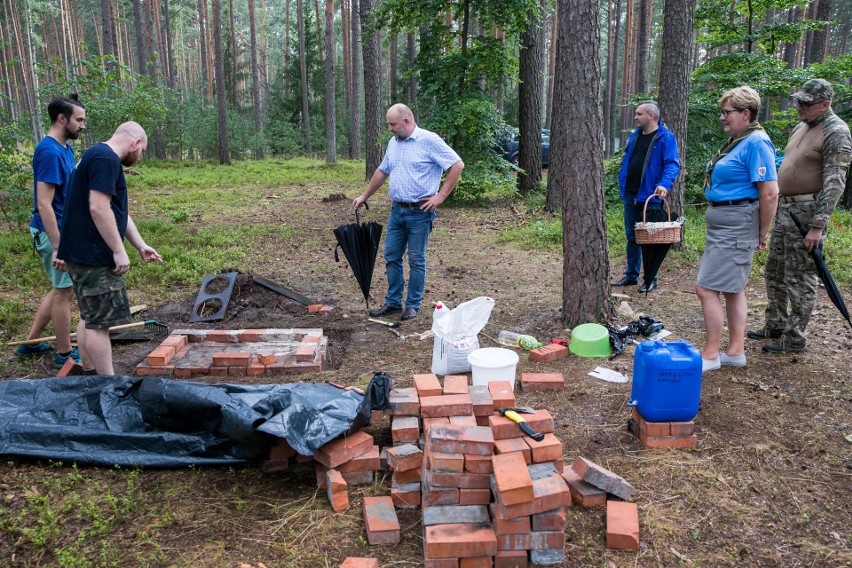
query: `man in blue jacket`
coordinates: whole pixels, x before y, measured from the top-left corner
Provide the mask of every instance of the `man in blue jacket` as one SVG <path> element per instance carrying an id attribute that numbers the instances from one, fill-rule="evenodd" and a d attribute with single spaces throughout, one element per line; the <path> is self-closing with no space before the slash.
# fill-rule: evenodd
<path id="1" fill-rule="evenodd" d="M 659 119 L 659 108 L 655 101 L 644 101 L 636 108 L 634 119 L 637 128 L 631 133 L 619 174 L 620 195 L 624 203 L 624 222 L 627 241 L 627 264 L 624 277 L 611 284 L 618 287 L 638 284 L 642 258 L 641 246 L 636 243 L 634 227 L 636 223 L 642 221 L 645 203 L 649 196 L 654 195 L 648 205 L 647 221 L 665 220 L 665 209 L 659 198 L 666 198 L 680 170 L 677 141 L 674 135 Z M 656 276 L 645 274 L 643 284 L 638 291 L 642 293 L 649 292 L 657 287 Z"/>

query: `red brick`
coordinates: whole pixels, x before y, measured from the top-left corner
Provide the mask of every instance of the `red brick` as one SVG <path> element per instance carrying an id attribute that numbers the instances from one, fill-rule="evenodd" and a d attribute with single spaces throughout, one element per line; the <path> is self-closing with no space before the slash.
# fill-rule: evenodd
<path id="1" fill-rule="evenodd" d="M 278 439 L 276 444 L 270 448 L 269 459 L 286 459 L 294 456 L 297 454 L 285 439 Z"/>
<path id="2" fill-rule="evenodd" d="M 392 390 L 389 397 L 393 415 L 420 416 L 420 403 L 417 392 L 414 388 L 405 388 L 403 389 L 396 389 Z"/>
<path id="3" fill-rule="evenodd" d="M 405 471 L 393 471 L 391 475 L 392 482 L 395 482 L 399 484 L 418 483 L 421 481 L 422 466 L 414 469 Z"/>
<path id="4" fill-rule="evenodd" d="M 423 568 L 459 568 L 459 558 L 434 559 L 424 558 Z"/>
<path id="5" fill-rule="evenodd" d="M 434 418 L 422 418 L 423 428 L 423 432 L 427 439 L 429 435 L 429 429 L 432 425 L 437 424 L 443 424 L 447 425 L 450 424 L 449 417 L 438 417 Z"/>
<path id="6" fill-rule="evenodd" d="M 204 341 L 220 343 L 231 343 L 236 342 L 236 334 L 230 331 L 226 330 L 214 330 L 205 334 Z"/>
<path id="7" fill-rule="evenodd" d="M 192 368 L 182 368 L 174 367 L 172 372 L 173 376 L 180 378 L 190 378 L 192 375 Z"/>
<path id="8" fill-rule="evenodd" d="M 422 486 L 422 506 L 425 507 L 440 505 L 460 505 L 460 489 L 447 487 L 429 487 L 424 483 Z"/>
<path id="9" fill-rule="evenodd" d="M 531 517 L 526 516 L 514 519 L 494 519 L 493 522 L 495 530 L 498 536 L 502 534 L 523 534 L 531 532 Z"/>
<path id="10" fill-rule="evenodd" d="M 567 516 L 564 508 L 554 510 L 537 514 L 531 516 L 532 530 L 537 531 L 564 531 L 567 523 Z"/>
<path id="11" fill-rule="evenodd" d="M 606 532 L 606 543 L 609 548 L 635 551 L 639 549 L 639 525 L 638 506 L 634 503 L 615 501 L 607 501 Z"/>
<path id="12" fill-rule="evenodd" d="M 468 379 L 466 375 L 448 375 L 444 376 L 443 395 L 468 394 Z"/>
<path id="13" fill-rule="evenodd" d="M 159 344 L 162 346 L 171 346 L 178 350 L 179 350 L 186 346 L 188 342 L 188 339 L 186 335 L 169 335 Z"/>
<path id="14" fill-rule="evenodd" d="M 562 391 L 564 388 L 564 378 L 562 373 L 522 373 L 521 378 L 521 387 L 524 392 L 555 391 Z"/>
<path id="15" fill-rule="evenodd" d="M 532 501 L 534 497 L 533 482 L 522 454 L 518 452 L 502 454 L 492 456 L 497 502 L 503 505 L 512 505 Z"/>
<path id="16" fill-rule="evenodd" d="M 533 480 L 533 487 L 535 498 L 530 502 L 513 505 L 502 505 L 495 503 L 490 505 L 492 516 L 496 518 L 516 518 L 535 514 L 571 505 L 571 494 L 564 480 L 557 474 L 542 478 Z"/>
<path id="17" fill-rule="evenodd" d="M 695 435 L 687 436 L 643 436 L 640 434 L 640 441 L 643 447 L 648 448 L 673 448 L 678 449 L 691 448 L 695 448 L 697 444 L 697 439 Z"/>
<path id="18" fill-rule="evenodd" d="M 563 531 L 543 531 L 541 532 L 532 532 L 524 534 L 511 534 L 497 535 L 497 544 L 498 550 L 530 550 L 553 549 L 564 548 L 564 543 L 565 535 Z"/>
<path id="19" fill-rule="evenodd" d="M 490 523 L 490 518 L 487 508 L 483 506 L 441 506 L 437 507 L 428 507 L 423 510 L 421 523 L 423 527 L 428 526 L 450 524 L 463 524 Z"/>
<path id="20" fill-rule="evenodd" d="M 560 474 L 564 471 L 565 468 L 563 459 L 561 457 L 558 459 L 554 460 L 550 462 L 554 467 Z"/>
<path id="21" fill-rule="evenodd" d="M 430 433 L 427 444 L 429 451 L 433 452 L 489 455 L 493 453 L 494 440 L 492 432 L 489 428 L 476 426 L 435 425 L 430 428 Z M 441 397 L 431 397 L 431 401 Z"/>
<path id="22" fill-rule="evenodd" d="M 476 420 L 478 426 L 483 426 L 490 427 L 488 419 L 488 415 L 485 415 L 481 416 L 475 416 Z"/>
<path id="23" fill-rule="evenodd" d="M 73 358 L 69 357 L 57 373 L 56 377 L 78 376 L 83 374 L 83 367 L 79 364 L 77 364 Z M 139 373 L 139 366 L 137 366 L 137 374 L 141 375 L 145 373 Z"/>
<path id="24" fill-rule="evenodd" d="M 421 487 L 420 483 L 413 483 L 403 484 L 391 483 L 391 498 L 396 508 L 418 508 L 421 503 Z"/>
<path id="25" fill-rule="evenodd" d="M 296 348 L 295 359 L 298 362 L 311 362 L 315 360 L 317 353 L 317 348 L 316 344 L 303 342 Z"/>
<path id="26" fill-rule="evenodd" d="M 495 454 L 503 454 L 515 452 L 519 452 L 523 455 L 524 459 L 527 464 L 532 463 L 532 455 L 530 447 L 523 438 L 518 437 L 518 438 L 495 439 Z"/>
<path id="27" fill-rule="evenodd" d="M 342 472 L 341 474 L 349 486 L 360 486 L 371 485 L 375 482 L 374 471 L 365 471 L 363 472 Z"/>
<path id="28" fill-rule="evenodd" d="M 670 422 L 671 436 L 680 437 L 686 437 L 694 435 L 694 421 L 690 421 L 686 422 Z"/>
<path id="29" fill-rule="evenodd" d="M 492 568 L 492 556 L 481 556 L 479 557 L 475 557 L 459 558 L 459 568 Z"/>
<path id="30" fill-rule="evenodd" d="M 449 525 L 437 525 L 425 527 L 424 532 L 424 546 L 425 556 L 435 559 L 457 557 L 494 556 L 497 551 L 497 539 L 493 529 L 489 525 L 473 524 Z"/>
<path id="31" fill-rule="evenodd" d="M 241 330 L 238 330 L 237 337 L 238 342 L 247 343 L 254 343 L 262 341 L 261 336 L 267 330 L 261 329 L 245 329 Z"/>
<path id="32" fill-rule="evenodd" d="M 426 469 L 423 473 L 423 479 L 424 483 L 428 483 L 430 487 L 449 487 L 471 489 L 485 489 L 490 487 L 490 474 L 465 473 L 445 472 L 438 472 Z"/>
<path id="33" fill-rule="evenodd" d="M 568 353 L 568 348 L 562 345 L 556 344 L 550 344 L 548 345 L 544 345 L 529 352 L 529 360 L 537 362 L 551 362 L 566 357 Z"/>
<path id="34" fill-rule="evenodd" d="M 494 435 L 495 439 L 499 439 L 516 438 L 522 436 L 519 425 L 507 418 L 497 415 L 491 415 L 489 418 L 489 423 Z M 523 417 L 528 424 L 541 433 L 550 433 L 554 432 L 554 423 L 550 412 L 545 409 L 541 409 L 532 414 L 523 414 Z"/>
<path id="35" fill-rule="evenodd" d="M 339 512 L 346 510 L 349 506 L 348 487 L 346 482 L 340 472 L 334 469 L 330 469 L 325 472 L 326 482 L 326 489 L 327 495 L 334 511 Z"/>
<path id="36" fill-rule="evenodd" d="M 422 417 L 447 417 L 473 414 L 472 401 L 469 395 L 460 395 L 445 395 L 429 397 L 421 399 L 420 403 L 421 407 L 420 409 Z"/>
<path id="37" fill-rule="evenodd" d="M 526 436 L 524 440 L 531 449 L 532 463 L 540 463 L 562 459 L 563 451 L 562 444 L 553 433 L 547 433 L 541 441 L 536 441 Z"/>
<path id="38" fill-rule="evenodd" d="M 245 375 L 250 376 L 259 376 L 264 374 L 266 370 L 266 366 L 259 363 L 254 362 L 250 362 L 248 366 L 244 370 Z"/>
<path id="39" fill-rule="evenodd" d="M 443 472 L 455 472 L 460 473 L 464 471 L 465 459 L 464 454 L 456 453 L 428 452 L 426 462 L 426 467 L 434 471 Z"/>
<path id="40" fill-rule="evenodd" d="M 494 559 L 494 568 L 527 568 L 528 564 L 528 556 L 526 551 L 499 551 L 499 549 Z"/>
<path id="41" fill-rule="evenodd" d="M 459 505 L 486 505 L 492 502 L 490 489 L 459 489 Z"/>
<path id="42" fill-rule="evenodd" d="M 606 492 L 584 481 L 580 477 L 572 468 L 568 468 L 561 475 L 568 485 L 571 492 L 573 504 L 586 508 L 601 506 L 605 505 L 606 501 Z"/>
<path id="43" fill-rule="evenodd" d="M 218 352 L 213 355 L 213 366 L 239 366 L 246 367 L 251 360 L 252 354 L 247 352 Z"/>
<path id="44" fill-rule="evenodd" d="M 228 376 L 228 367 L 216 366 L 210 366 L 208 369 L 208 373 L 212 376 Z"/>
<path id="45" fill-rule="evenodd" d="M 391 422 L 391 433 L 393 444 L 398 445 L 406 443 L 416 443 L 420 436 L 420 426 L 418 417 L 408 416 L 394 416 Z"/>
<path id="46" fill-rule="evenodd" d="M 368 543 L 372 545 L 400 543 L 400 527 L 392 498 L 388 496 L 363 497 L 363 511 Z"/>
<path id="47" fill-rule="evenodd" d="M 280 460 L 264 460 L 261 466 L 264 474 L 270 474 L 279 472 L 287 470 L 289 466 L 289 459 L 282 459 Z"/>
<path id="48" fill-rule="evenodd" d="M 386 453 L 389 468 L 396 471 L 405 471 L 417 468 L 422 465 L 423 453 L 419 448 L 411 444 L 404 444 L 404 445 L 387 448 Z"/>
<path id="49" fill-rule="evenodd" d="M 307 306 L 307 312 L 312 314 L 320 312 L 324 306 L 324 304 L 311 304 Z"/>
<path id="50" fill-rule="evenodd" d="M 371 414 L 370 423 L 374 424 L 382 421 L 385 417 L 385 410 L 380 410 L 372 409 Z"/>
<path id="51" fill-rule="evenodd" d="M 177 351 L 177 349 L 173 346 L 163 346 L 161 345 L 154 349 L 146 358 L 147 363 L 152 366 L 165 366 L 172 360 Z"/>
<path id="52" fill-rule="evenodd" d="M 378 560 L 373 558 L 357 557 L 347 557 L 339 568 L 379 568 Z"/>
<path id="53" fill-rule="evenodd" d="M 625 479 L 585 458 L 578 456 L 572 465 L 572 469 L 585 481 L 600 489 L 624 499 L 629 498 L 633 488 Z"/>
<path id="54" fill-rule="evenodd" d="M 495 381 L 488 383 L 489 392 L 492 399 L 493 406 L 493 410 L 496 411 L 501 408 L 515 407 L 516 403 L 511 383 L 507 381 Z"/>
<path id="55" fill-rule="evenodd" d="M 327 443 L 318 449 L 314 457 L 319 462 L 329 468 L 334 468 L 373 449 L 374 443 L 372 436 L 362 431 L 358 431 L 348 436 L 341 437 L 333 440 Z"/>
<path id="56" fill-rule="evenodd" d="M 376 471 L 380 469 L 379 447 L 374 445 L 372 449 L 365 453 L 339 465 L 337 468 L 341 473 L 352 472 L 357 472 Z"/>
<path id="57" fill-rule="evenodd" d="M 417 391 L 418 396 L 422 399 L 422 398 L 434 396 L 439 396 L 444 393 L 437 376 L 434 374 L 414 374 L 413 379 L 414 387 Z"/>
<path id="58" fill-rule="evenodd" d="M 466 416 L 453 416 L 449 417 L 449 423 L 454 425 L 473 426 L 478 426 L 476 421 L 476 417 L 472 415 Z"/>
<path id="59" fill-rule="evenodd" d="M 494 412 L 493 401 L 489 391 L 487 385 L 472 385 L 468 388 L 468 392 L 471 397 L 473 408 L 473 414 L 477 417 L 490 415 Z"/>
<path id="60" fill-rule="evenodd" d="M 272 365 L 278 360 L 275 354 L 271 352 L 257 352 L 255 355 L 259 363 L 265 366 Z"/>
<path id="61" fill-rule="evenodd" d="M 490 474 L 494 471 L 492 460 L 492 456 L 482 456 L 471 454 L 465 454 L 465 471 L 473 473 Z"/>

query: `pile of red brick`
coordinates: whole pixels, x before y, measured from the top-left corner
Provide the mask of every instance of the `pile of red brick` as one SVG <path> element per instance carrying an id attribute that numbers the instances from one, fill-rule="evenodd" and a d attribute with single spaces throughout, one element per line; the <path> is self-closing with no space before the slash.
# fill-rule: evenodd
<path id="1" fill-rule="evenodd" d="M 682 422 L 649 422 L 642 417 L 636 407 L 632 408 L 632 417 L 628 422 L 628 430 L 638 438 L 643 447 L 648 448 L 696 448 L 696 436 L 694 432 L 694 421 Z"/>
<path id="2" fill-rule="evenodd" d="M 328 341 L 321 329 L 257 329 L 217 330 L 186 329 L 174 331 L 136 367 L 136 374 L 181 377 L 185 378 L 200 375 L 235 376 L 270 375 L 321 371 L 326 355 Z"/>

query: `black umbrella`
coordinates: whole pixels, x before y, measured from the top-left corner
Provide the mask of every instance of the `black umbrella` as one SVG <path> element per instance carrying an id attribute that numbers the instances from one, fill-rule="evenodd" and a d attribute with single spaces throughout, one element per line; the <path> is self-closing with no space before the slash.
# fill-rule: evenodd
<path id="1" fill-rule="evenodd" d="M 642 259 L 644 278 L 645 284 L 650 284 L 657 276 L 663 261 L 672 245 L 672 242 L 666 243 L 647 243 L 640 244 L 642 252 Z M 648 211 L 648 201 L 646 201 L 645 208 L 643 212 L 643 222 L 647 223 L 666 222 L 672 221 L 668 207 L 668 203 L 664 201 L 666 208 L 666 212 L 661 208 L 653 208 Z"/>
<path id="2" fill-rule="evenodd" d="M 812 258 L 816 266 L 817 272 L 824 285 L 826 292 L 830 299 L 850 325 L 852 328 L 852 320 L 843 298 L 828 268 L 822 253 L 822 246 L 815 246 L 810 252 Z M 793 210 L 787 210 L 803 237 L 807 235 L 808 231 L 808 227 L 803 224 Z"/>
<path id="3" fill-rule="evenodd" d="M 369 308 L 369 294 L 376 258 L 383 227 L 375 222 L 369 222 L 361 223 L 359 214 L 356 208 L 356 223 L 338 226 L 334 231 L 338 244 L 334 252 L 335 260 L 339 262 L 337 247 L 341 248 L 358 282 Z M 365 202 L 364 207 L 369 208 Z"/>

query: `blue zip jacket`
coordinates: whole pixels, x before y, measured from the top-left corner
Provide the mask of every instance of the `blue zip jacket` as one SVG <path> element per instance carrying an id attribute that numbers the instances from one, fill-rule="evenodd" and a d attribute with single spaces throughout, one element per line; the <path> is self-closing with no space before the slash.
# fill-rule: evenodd
<path id="1" fill-rule="evenodd" d="M 643 202 L 654 193 L 657 186 L 662 186 L 670 190 L 680 170 L 677 141 L 674 135 L 661 121 L 651 147 L 646 157 L 642 172 L 642 177 L 636 198 L 638 202 Z M 635 139 L 641 129 L 637 127 L 631 134 L 627 144 L 625 156 L 622 162 L 619 174 L 620 196 L 623 201 L 627 199 L 625 190 L 627 177 L 627 170 L 635 145 Z M 654 198 L 651 202 L 658 203 L 659 199 Z"/>

